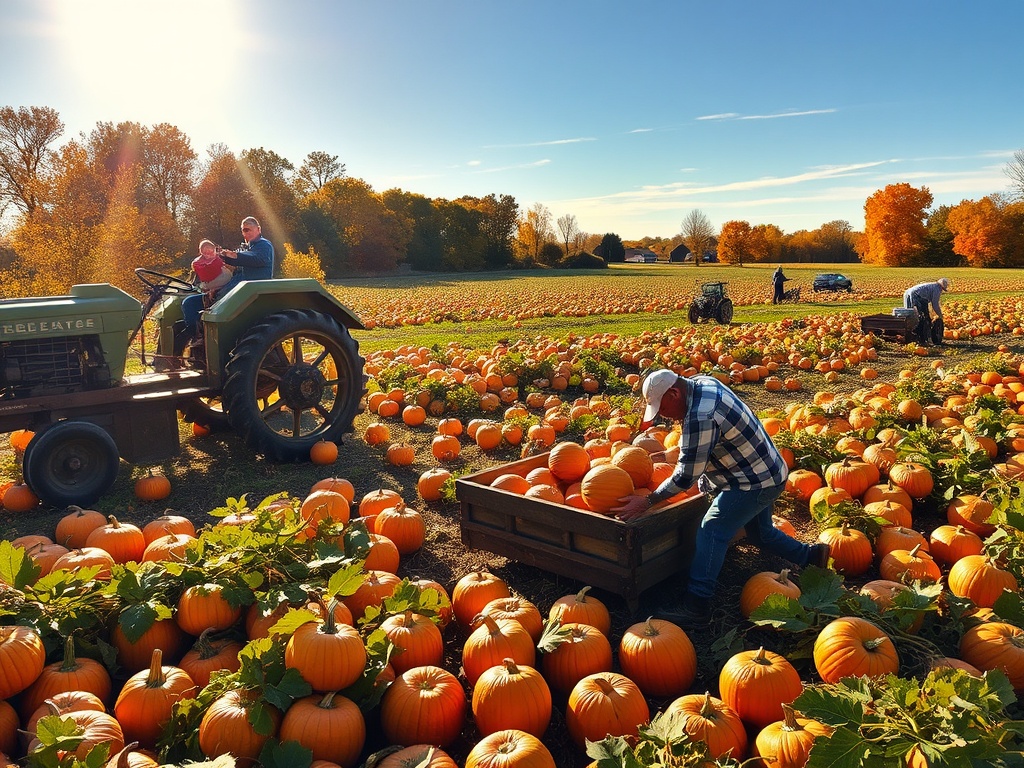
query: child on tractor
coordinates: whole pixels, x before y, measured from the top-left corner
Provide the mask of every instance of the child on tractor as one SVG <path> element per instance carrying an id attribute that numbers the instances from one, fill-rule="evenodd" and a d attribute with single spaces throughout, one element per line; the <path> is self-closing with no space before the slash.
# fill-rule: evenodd
<path id="1" fill-rule="evenodd" d="M 199 245 L 199 254 L 191 263 L 192 269 L 200 280 L 200 288 L 206 294 L 211 295 L 218 289 L 224 286 L 233 276 L 234 269 L 225 263 L 220 255 L 221 249 L 209 239 L 203 239 Z"/>

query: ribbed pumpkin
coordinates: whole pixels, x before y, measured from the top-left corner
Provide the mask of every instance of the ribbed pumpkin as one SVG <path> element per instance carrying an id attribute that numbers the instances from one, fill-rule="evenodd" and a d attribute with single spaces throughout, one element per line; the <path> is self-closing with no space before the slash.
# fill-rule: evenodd
<path id="1" fill-rule="evenodd" d="M 401 442 L 390 444 L 386 451 L 386 456 L 388 463 L 394 466 L 409 466 L 413 464 L 416 458 L 415 450 L 413 446 L 407 443 Z"/>
<path id="2" fill-rule="evenodd" d="M 375 521 L 375 532 L 389 538 L 396 546 L 400 554 L 409 555 L 419 550 L 424 541 L 426 532 L 424 520 L 420 512 L 400 502 L 396 505 L 383 509 Z"/>
<path id="3" fill-rule="evenodd" d="M 466 759 L 465 768 L 555 768 L 556 764 L 551 754 L 538 738 L 521 730 L 507 729 L 486 736 L 473 746 Z"/>
<path id="4" fill-rule="evenodd" d="M 10 485 L 2 492 L 2 506 L 9 511 L 17 513 L 27 512 L 36 508 L 40 502 L 39 498 L 31 489 L 28 485 L 23 482 L 19 482 Z"/>
<path id="5" fill-rule="evenodd" d="M 196 531 L 193 522 L 188 518 L 181 515 L 167 513 L 152 520 L 141 528 L 147 545 L 156 539 L 169 534 L 186 534 L 195 537 Z"/>
<path id="6" fill-rule="evenodd" d="M 633 681 L 623 675 L 612 672 L 599 672 L 583 678 L 574 686 L 568 700 L 566 711 L 566 725 L 573 740 L 579 747 L 584 748 L 587 740 L 600 741 L 608 735 L 617 736 L 636 736 L 640 726 L 650 720 L 649 708 L 643 694 Z"/>
<path id="7" fill-rule="evenodd" d="M 388 688 L 381 702 L 380 719 L 384 734 L 390 743 L 406 746 L 425 743 L 447 746 L 457 739 L 465 723 L 466 697 L 462 685 L 454 675 L 441 668 L 430 665 L 411 669 L 396 678 Z"/>
<path id="8" fill-rule="evenodd" d="M 568 694 L 579 680 L 591 674 L 612 669 L 612 648 L 606 636 L 590 624 L 563 624 L 561 628 L 564 640 L 552 650 L 546 652 L 542 655 L 541 668 L 545 678 L 553 689 L 564 694 Z"/>
<path id="9" fill-rule="evenodd" d="M 334 463 L 338 457 L 338 448 L 337 444 L 331 441 L 321 440 L 311 445 L 310 452 L 310 459 L 313 464 L 320 465 L 325 465 Z"/>
<path id="10" fill-rule="evenodd" d="M 577 443 L 566 441 L 554 446 L 548 456 L 548 467 L 554 476 L 562 482 L 571 483 L 582 479 L 590 467 L 590 457 L 585 448 Z"/>
<path id="11" fill-rule="evenodd" d="M 286 667 L 296 669 L 315 691 L 323 692 L 340 690 L 352 685 L 363 673 L 367 660 L 366 650 L 360 635 L 352 626 L 337 623 L 333 610 L 336 601 L 332 601 L 322 622 L 311 622 L 304 624 L 293 633 L 286 646 L 284 659 Z"/>
<path id="12" fill-rule="evenodd" d="M 278 735 L 281 741 L 295 741 L 313 752 L 313 759 L 328 760 L 347 768 L 354 768 L 365 743 L 366 731 L 365 721 L 359 708 L 354 702 L 333 691 L 322 695 L 317 694 L 296 700 L 284 715 Z"/>
<path id="13" fill-rule="evenodd" d="M 534 604 L 524 598 L 514 596 L 505 598 L 498 598 L 487 603 L 480 613 L 496 619 L 513 619 L 519 622 L 527 631 L 535 643 L 539 641 L 543 631 L 544 622 L 539 610 Z"/>
<path id="14" fill-rule="evenodd" d="M 611 509 L 622 505 L 621 499 L 633 493 L 635 487 L 632 478 L 625 469 L 611 464 L 606 464 L 593 467 L 586 473 L 581 481 L 580 494 L 590 510 L 607 515 Z"/>
<path id="15" fill-rule="evenodd" d="M 156 562 L 179 561 L 183 560 L 185 551 L 191 542 L 196 540 L 194 536 L 183 533 L 171 533 L 155 539 L 147 545 L 142 555 L 141 562 Z"/>
<path id="16" fill-rule="evenodd" d="M 742 721 L 733 709 L 717 698 L 707 693 L 685 695 L 672 702 L 666 710 L 666 715 L 679 718 L 679 724 L 692 740 L 705 742 L 711 757 L 717 759 L 729 754 L 736 759 L 742 759 L 747 749 L 748 737 Z"/>
<path id="17" fill-rule="evenodd" d="M 12 754 L 17 747 L 18 743 L 18 730 L 20 725 L 20 721 L 17 713 L 9 703 L 0 699 L 0 754 Z"/>
<path id="18" fill-rule="evenodd" d="M 1000 568 L 989 557 L 980 554 L 966 556 L 957 561 L 950 569 L 948 576 L 949 589 L 955 596 L 970 598 L 978 607 L 991 608 L 1005 589 L 1015 593 L 1017 589 L 1017 581 L 1013 574 Z"/>
<path id="19" fill-rule="evenodd" d="M 50 543 L 38 543 L 26 548 L 25 552 L 39 568 L 39 579 L 51 572 L 55 563 L 62 557 L 71 551 L 60 544 Z"/>
<path id="20" fill-rule="evenodd" d="M 114 715 L 129 740 L 138 742 L 145 747 L 154 747 L 164 726 L 170 719 L 173 705 L 180 700 L 194 698 L 198 692 L 194 681 L 182 670 L 176 667 L 162 665 L 162 653 L 159 648 L 153 651 L 150 670 L 137 673 L 126 681 L 114 704 Z"/>
<path id="21" fill-rule="evenodd" d="M 74 549 L 63 555 L 52 563 L 51 571 L 64 570 L 75 570 L 93 567 L 98 567 L 95 578 L 101 581 L 109 580 L 111 575 L 111 568 L 115 563 L 114 559 L 109 552 L 98 547 L 87 546 L 80 549 Z"/>
<path id="22" fill-rule="evenodd" d="M 837 683 L 842 677 L 866 675 L 876 677 L 898 673 L 899 659 L 894 645 L 888 635 L 869 621 L 856 617 L 840 617 L 827 624 L 816 638 L 813 648 L 813 656 L 816 669 L 823 680 L 828 683 Z"/>
<path id="23" fill-rule="evenodd" d="M 62 661 L 47 665 L 22 698 L 21 706 L 23 716 L 29 716 L 49 698 L 57 694 L 73 691 L 81 691 L 91 693 L 101 700 L 107 700 L 112 690 L 112 684 L 110 676 L 103 664 L 90 658 L 77 658 L 75 652 L 74 635 L 68 635 L 64 641 L 64 655 Z"/>
<path id="24" fill-rule="evenodd" d="M 327 521 L 342 527 L 349 522 L 351 513 L 350 503 L 344 495 L 334 491 L 320 490 L 311 492 L 301 503 L 299 510 L 301 517 L 307 521 L 306 536 L 314 536 L 321 521 Z"/>
<path id="25" fill-rule="evenodd" d="M 901 462 L 893 465 L 889 472 L 889 481 L 906 491 L 912 498 L 917 499 L 926 497 L 932 492 L 934 485 L 934 480 L 930 471 L 922 464 L 915 462 Z"/>
<path id="26" fill-rule="evenodd" d="M 795 469 L 789 473 L 785 486 L 787 491 L 801 501 L 808 502 L 811 496 L 815 491 L 823 486 L 824 482 L 820 475 L 810 470 L 802 469 Z"/>
<path id="27" fill-rule="evenodd" d="M 992 503 L 975 495 L 964 495 L 953 498 L 947 508 L 947 520 L 952 525 L 960 525 L 981 537 L 987 537 L 996 530 L 996 526 L 987 521 L 994 511 L 994 507 Z"/>
<path id="28" fill-rule="evenodd" d="M 27 718 L 24 730 L 29 737 L 35 737 L 38 721 L 44 717 L 78 711 L 87 711 L 106 712 L 106 704 L 93 694 L 82 691 L 71 691 L 57 694 L 49 698 L 41 705 Z"/>
<path id="29" fill-rule="evenodd" d="M 277 709 L 265 703 L 260 704 L 271 719 L 271 734 L 258 734 L 250 721 L 250 713 L 253 707 L 259 703 L 259 698 L 250 692 L 239 690 L 232 690 L 223 694 L 212 702 L 201 720 L 198 735 L 200 748 L 206 757 L 213 758 L 229 753 L 239 760 L 255 762 L 268 739 L 277 735 L 281 720 L 281 714 Z"/>
<path id="30" fill-rule="evenodd" d="M 369 606 L 378 606 L 382 604 L 383 600 L 392 595 L 402 580 L 395 575 L 386 571 L 368 570 L 363 581 L 354 593 L 344 598 L 344 603 L 349 609 L 355 621 L 362 618 Z"/>
<path id="31" fill-rule="evenodd" d="M 1002 622 L 985 622 L 971 628 L 963 635 L 960 645 L 960 658 L 982 671 L 998 669 L 1004 671 L 1016 691 L 1024 691 L 1024 629 Z"/>
<path id="32" fill-rule="evenodd" d="M 900 504 L 912 512 L 913 510 L 913 500 L 907 492 L 898 486 L 894 485 L 890 482 L 884 483 L 871 486 L 864 494 L 861 500 L 864 505 L 880 502 L 890 501 L 894 504 Z"/>
<path id="33" fill-rule="evenodd" d="M 921 581 L 927 583 L 935 583 L 941 579 L 941 570 L 938 565 L 922 545 L 918 544 L 910 550 L 896 549 L 886 554 L 882 559 L 879 566 L 879 571 L 882 578 L 903 583 L 911 583 L 915 581 Z"/>
<path id="34" fill-rule="evenodd" d="M 948 566 L 969 555 L 978 555 L 983 552 L 984 544 L 978 535 L 962 526 L 945 525 L 934 528 L 929 537 L 929 549 L 934 558 L 939 562 Z"/>
<path id="35" fill-rule="evenodd" d="M 120 523 L 113 514 L 107 517 L 108 523 L 93 530 L 86 538 L 86 547 L 97 547 L 106 551 L 112 556 L 115 562 L 121 564 L 133 561 L 137 562 L 141 560 L 146 547 L 146 543 L 141 529 L 130 523 Z"/>
<path id="36" fill-rule="evenodd" d="M 929 547 L 926 539 L 921 533 L 913 529 L 897 525 L 883 527 L 875 541 L 875 555 L 879 562 L 890 552 L 900 549 L 908 551 L 919 545 L 923 551 L 928 551 Z"/>
<path id="37" fill-rule="evenodd" d="M 160 474 L 156 474 L 150 469 L 147 474 L 137 479 L 134 485 L 134 491 L 137 498 L 142 501 L 156 501 L 161 500 L 170 495 L 171 489 L 171 484 L 168 478 Z"/>
<path id="38" fill-rule="evenodd" d="M 847 456 L 840 461 L 829 465 L 825 471 L 825 481 L 830 488 L 846 490 L 854 498 L 859 498 L 878 480 L 878 470 L 872 464 Z"/>
<path id="39" fill-rule="evenodd" d="M 524 476 L 513 473 L 505 473 L 495 478 L 491 483 L 490 487 L 521 495 L 525 494 L 532 486 L 531 484 Z"/>
<path id="40" fill-rule="evenodd" d="M 829 528 L 821 531 L 817 540 L 828 544 L 834 569 L 838 572 L 850 576 L 855 576 L 865 573 L 871 566 L 873 562 L 873 552 L 870 540 L 864 533 L 856 529 L 850 528 L 845 523 L 839 528 Z"/>
<path id="41" fill-rule="evenodd" d="M 174 619 L 156 620 L 155 622 L 131 641 L 118 620 L 111 633 L 111 642 L 118 650 L 117 658 L 118 664 L 127 672 L 134 673 L 145 669 L 149 666 L 154 648 L 160 648 L 170 658 L 175 658 L 184 642 L 184 633 Z"/>
<path id="42" fill-rule="evenodd" d="M 82 731 L 81 736 L 82 741 L 73 753 L 78 759 L 84 761 L 89 752 L 99 744 L 108 744 L 108 754 L 116 754 L 125 748 L 125 736 L 118 719 L 104 712 L 89 710 L 78 710 L 64 713 L 59 716 L 65 721 L 71 721 Z M 32 739 L 27 752 L 32 753 L 38 745 L 38 739 Z"/>
<path id="43" fill-rule="evenodd" d="M 376 490 L 368 492 L 361 498 L 358 509 L 360 516 L 364 517 L 375 516 L 388 507 L 395 506 L 398 502 L 403 501 L 401 495 L 395 491 L 381 488 Z"/>
<path id="44" fill-rule="evenodd" d="M 736 712 L 745 723 L 762 728 L 782 718 L 784 705 L 790 704 L 804 690 L 799 674 L 787 659 L 762 647 L 757 651 L 744 651 L 732 656 L 722 668 L 719 678 L 720 698 Z"/>
<path id="45" fill-rule="evenodd" d="M 792 599 L 798 599 L 801 593 L 799 586 L 789 578 L 789 569 L 784 569 L 778 573 L 770 571 L 758 573 L 750 577 L 745 583 L 740 596 L 740 610 L 744 618 L 749 618 L 752 612 L 759 607 L 770 594 L 779 594 Z"/>
<path id="46" fill-rule="evenodd" d="M 653 473 L 653 461 L 649 452 L 638 446 L 627 446 L 612 454 L 611 465 L 625 470 L 629 475 L 635 488 L 647 487 Z"/>
<path id="47" fill-rule="evenodd" d="M 457 437 L 453 435 L 438 434 L 431 440 L 431 451 L 434 457 L 440 461 L 451 461 L 455 459 L 460 455 L 461 449 L 461 445 Z"/>
<path id="48" fill-rule="evenodd" d="M 657 697 L 679 696 L 688 689 L 695 679 L 697 662 L 694 646 L 684 631 L 676 625 L 668 621 L 650 618 L 646 621 L 635 624 L 627 629 L 620 640 L 618 658 L 623 674 L 633 680 L 645 695 Z"/>
<path id="49" fill-rule="evenodd" d="M 230 672 L 237 671 L 240 667 L 239 653 L 242 649 L 242 645 L 236 641 L 227 638 L 215 639 L 211 637 L 212 630 L 204 630 L 191 650 L 182 657 L 179 665 L 192 679 L 201 690 L 207 686 L 213 673 L 222 670 Z"/>
<path id="50" fill-rule="evenodd" d="M 45 664 L 46 651 L 38 634 L 29 627 L 17 625 L 0 626 L 0 699 L 7 699 L 29 687 L 42 674 Z"/>
<path id="51" fill-rule="evenodd" d="M 573 623 L 588 624 L 596 628 L 607 637 L 610 633 L 611 625 L 610 612 L 603 602 L 588 594 L 591 586 L 584 586 L 577 593 L 563 596 L 554 601 L 549 611 L 549 619 L 555 619 L 564 624 Z"/>
<path id="52" fill-rule="evenodd" d="M 420 744 L 403 748 L 385 757 L 377 764 L 375 768 L 460 768 L 447 753 L 431 745 Z"/>
<path id="53" fill-rule="evenodd" d="M 440 499 L 442 494 L 442 488 L 451 476 L 451 474 L 448 470 L 441 468 L 431 468 L 423 472 L 419 477 L 417 483 L 417 489 L 420 497 L 426 501 L 435 501 Z"/>
<path id="54" fill-rule="evenodd" d="M 134 742 L 126 745 L 119 753 L 114 753 L 106 763 L 104 768 L 160 768 L 160 764 L 152 751 L 136 749 L 139 745 Z M 199 425 L 193 422 L 193 432 Z"/>
<path id="55" fill-rule="evenodd" d="M 242 610 L 240 606 L 234 608 L 223 595 L 223 587 L 217 584 L 206 584 L 188 587 L 179 598 L 175 619 L 185 632 L 197 636 L 207 629 L 222 630 L 231 627 L 241 616 Z"/>
<path id="56" fill-rule="evenodd" d="M 797 717 L 791 706 L 783 704 L 783 720 L 768 725 L 760 731 L 755 740 L 754 755 L 763 758 L 766 764 L 776 768 L 804 768 L 815 740 L 819 736 L 826 738 L 832 734 L 832 728 L 815 720 Z"/>
<path id="57" fill-rule="evenodd" d="M 548 726 L 551 718 L 552 700 L 550 688 L 538 670 L 529 665 L 518 664 L 511 658 L 504 658 L 501 663 L 484 671 L 473 686 L 472 709 L 477 729 L 484 735 L 507 729 L 516 729 L 541 737 Z"/>
<path id="58" fill-rule="evenodd" d="M 913 518 L 910 509 L 900 503 L 887 499 L 883 501 L 870 502 L 864 505 L 864 514 L 883 518 L 888 525 L 908 528 L 912 526 Z"/>
<path id="59" fill-rule="evenodd" d="M 474 619 L 490 601 L 498 598 L 511 596 L 508 586 L 503 580 L 493 574 L 483 571 L 473 571 L 459 579 L 452 592 L 451 599 L 454 615 L 457 622 L 464 626 L 469 627 Z"/>
<path id="60" fill-rule="evenodd" d="M 471 686 L 475 684 L 482 673 L 493 666 L 501 664 L 504 658 L 512 658 L 517 664 L 534 665 L 535 659 L 535 648 L 533 639 L 517 620 L 509 619 L 496 619 L 481 613 L 475 621 L 476 627 L 464 644 L 462 654 L 462 664 L 465 675 Z"/>
<path id="61" fill-rule="evenodd" d="M 403 613 L 388 616 L 381 624 L 381 628 L 395 647 L 395 651 L 390 658 L 390 664 L 398 675 L 414 667 L 428 665 L 441 666 L 444 656 L 444 647 L 442 634 L 437 625 L 428 618 L 407 610 Z"/>
<path id="62" fill-rule="evenodd" d="M 70 549 L 80 548 L 86 545 L 86 540 L 92 531 L 107 524 L 107 517 L 100 512 L 86 509 L 73 505 L 68 507 L 68 513 L 58 521 L 55 532 L 54 542 L 62 545 Z"/>

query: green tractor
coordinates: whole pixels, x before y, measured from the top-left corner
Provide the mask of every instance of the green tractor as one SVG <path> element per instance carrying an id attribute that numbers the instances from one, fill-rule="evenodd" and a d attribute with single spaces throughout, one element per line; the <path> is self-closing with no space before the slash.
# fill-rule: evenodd
<path id="1" fill-rule="evenodd" d="M 182 299 L 198 291 L 190 282 L 155 271 L 136 269 L 148 295 L 144 303 L 109 284 L 75 285 L 66 296 L 0 300 L 0 432 L 27 429 L 35 432 L 23 455 L 24 480 L 43 501 L 54 506 L 91 505 L 115 483 L 121 458 L 134 463 L 162 462 L 179 452 L 178 411 L 189 421 L 236 431 L 253 451 L 277 462 L 307 460 L 312 446 L 320 440 L 340 441 L 352 428 L 364 391 L 363 359 L 349 330 L 364 328 L 359 318 L 313 279 L 244 281 L 203 312 L 199 337 L 183 344 Z M 156 324 L 155 350 L 146 352 L 147 324 Z M 130 353 L 138 350 L 140 372 L 126 375 Z"/>

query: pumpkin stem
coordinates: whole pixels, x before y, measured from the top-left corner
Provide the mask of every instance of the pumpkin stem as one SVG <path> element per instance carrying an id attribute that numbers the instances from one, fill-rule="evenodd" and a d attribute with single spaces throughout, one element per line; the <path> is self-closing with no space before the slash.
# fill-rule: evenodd
<path id="1" fill-rule="evenodd" d="M 783 585 L 789 585 L 789 579 L 790 569 L 782 569 L 776 579 L 777 582 Z"/>
<path id="2" fill-rule="evenodd" d="M 645 636 L 650 637 L 654 637 L 660 634 L 659 630 L 653 626 L 652 621 L 653 617 L 648 617 L 645 623 L 644 632 Z"/>
<path id="3" fill-rule="evenodd" d="M 107 517 L 109 526 L 116 529 L 121 527 L 119 522 L 115 516 L 112 514 Z"/>
<path id="4" fill-rule="evenodd" d="M 576 603 L 585 603 L 587 600 L 587 594 L 592 587 L 588 585 L 583 587 L 575 596 Z"/>
<path id="5" fill-rule="evenodd" d="M 196 642 L 194 647 L 198 651 L 200 659 L 207 660 L 217 655 L 219 649 L 215 649 L 210 640 L 210 634 L 214 631 L 211 627 L 203 630 Z"/>
<path id="6" fill-rule="evenodd" d="M 759 664 L 769 666 L 771 665 L 771 660 L 767 658 L 765 654 L 765 650 L 763 646 L 761 646 L 754 657 L 753 661 Z"/>
<path id="7" fill-rule="evenodd" d="M 62 664 L 60 668 L 61 672 L 66 673 L 73 672 L 79 668 L 75 655 L 74 635 L 72 633 L 67 636 L 64 645 L 64 655 Z"/>
<path id="8" fill-rule="evenodd" d="M 319 708 L 328 710 L 333 709 L 333 698 L 337 695 L 337 691 L 332 691 L 326 693 L 317 705 Z"/>
<path id="9" fill-rule="evenodd" d="M 517 675 L 521 673 L 515 662 L 512 658 L 505 657 L 502 662 L 507 672 L 511 675 Z"/>
<path id="10" fill-rule="evenodd" d="M 784 723 L 783 730 L 794 731 L 800 730 L 799 724 L 797 723 L 796 714 L 791 705 L 783 703 L 782 705 L 782 709 L 784 716 Z"/>
<path id="11" fill-rule="evenodd" d="M 149 688 L 161 688 L 167 680 L 162 669 L 162 650 L 159 648 L 155 648 L 152 653 L 151 662 L 149 673 L 146 679 L 146 686 Z"/>
<path id="12" fill-rule="evenodd" d="M 324 621 L 320 630 L 325 634 L 333 635 L 337 634 L 337 627 L 335 617 L 335 609 L 340 601 L 337 597 L 333 597 L 327 606 Z"/>
<path id="13" fill-rule="evenodd" d="M 614 693 L 614 686 L 604 676 L 597 676 L 595 679 L 595 683 L 605 695 L 610 696 Z"/>
<path id="14" fill-rule="evenodd" d="M 917 554 L 920 549 L 922 545 L 918 542 L 909 553 L 910 557 L 917 557 Z"/>
<path id="15" fill-rule="evenodd" d="M 710 696 L 710 692 L 706 692 L 705 697 L 700 712 L 700 716 L 706 719 L 713 717 L 716 713 L 716 710 L 712 701 L 712 697 Z"/>

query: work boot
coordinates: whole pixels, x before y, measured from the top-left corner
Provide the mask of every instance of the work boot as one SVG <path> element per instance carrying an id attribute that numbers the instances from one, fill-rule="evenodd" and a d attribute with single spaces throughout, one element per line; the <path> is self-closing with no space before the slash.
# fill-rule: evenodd
<path id="1" fill-rule="evenodd" d="M 707 626 L 711 619 L 711 603 L 709 599 L 697 597 L 687 593 L 683 599 L 680 609 L 676 611 L 667 610 L 656 612 L 654 617 L 669 621 L 684 629 L 693 629 Z"/>
<path id="2" fill-rule="evenodd" d="M 811 546 L 809 555 L 807 565 L 812 565 L 823 569 L 828 568 L 830 556 L 830 546 L 826 543 L 817 543 Z"/>

